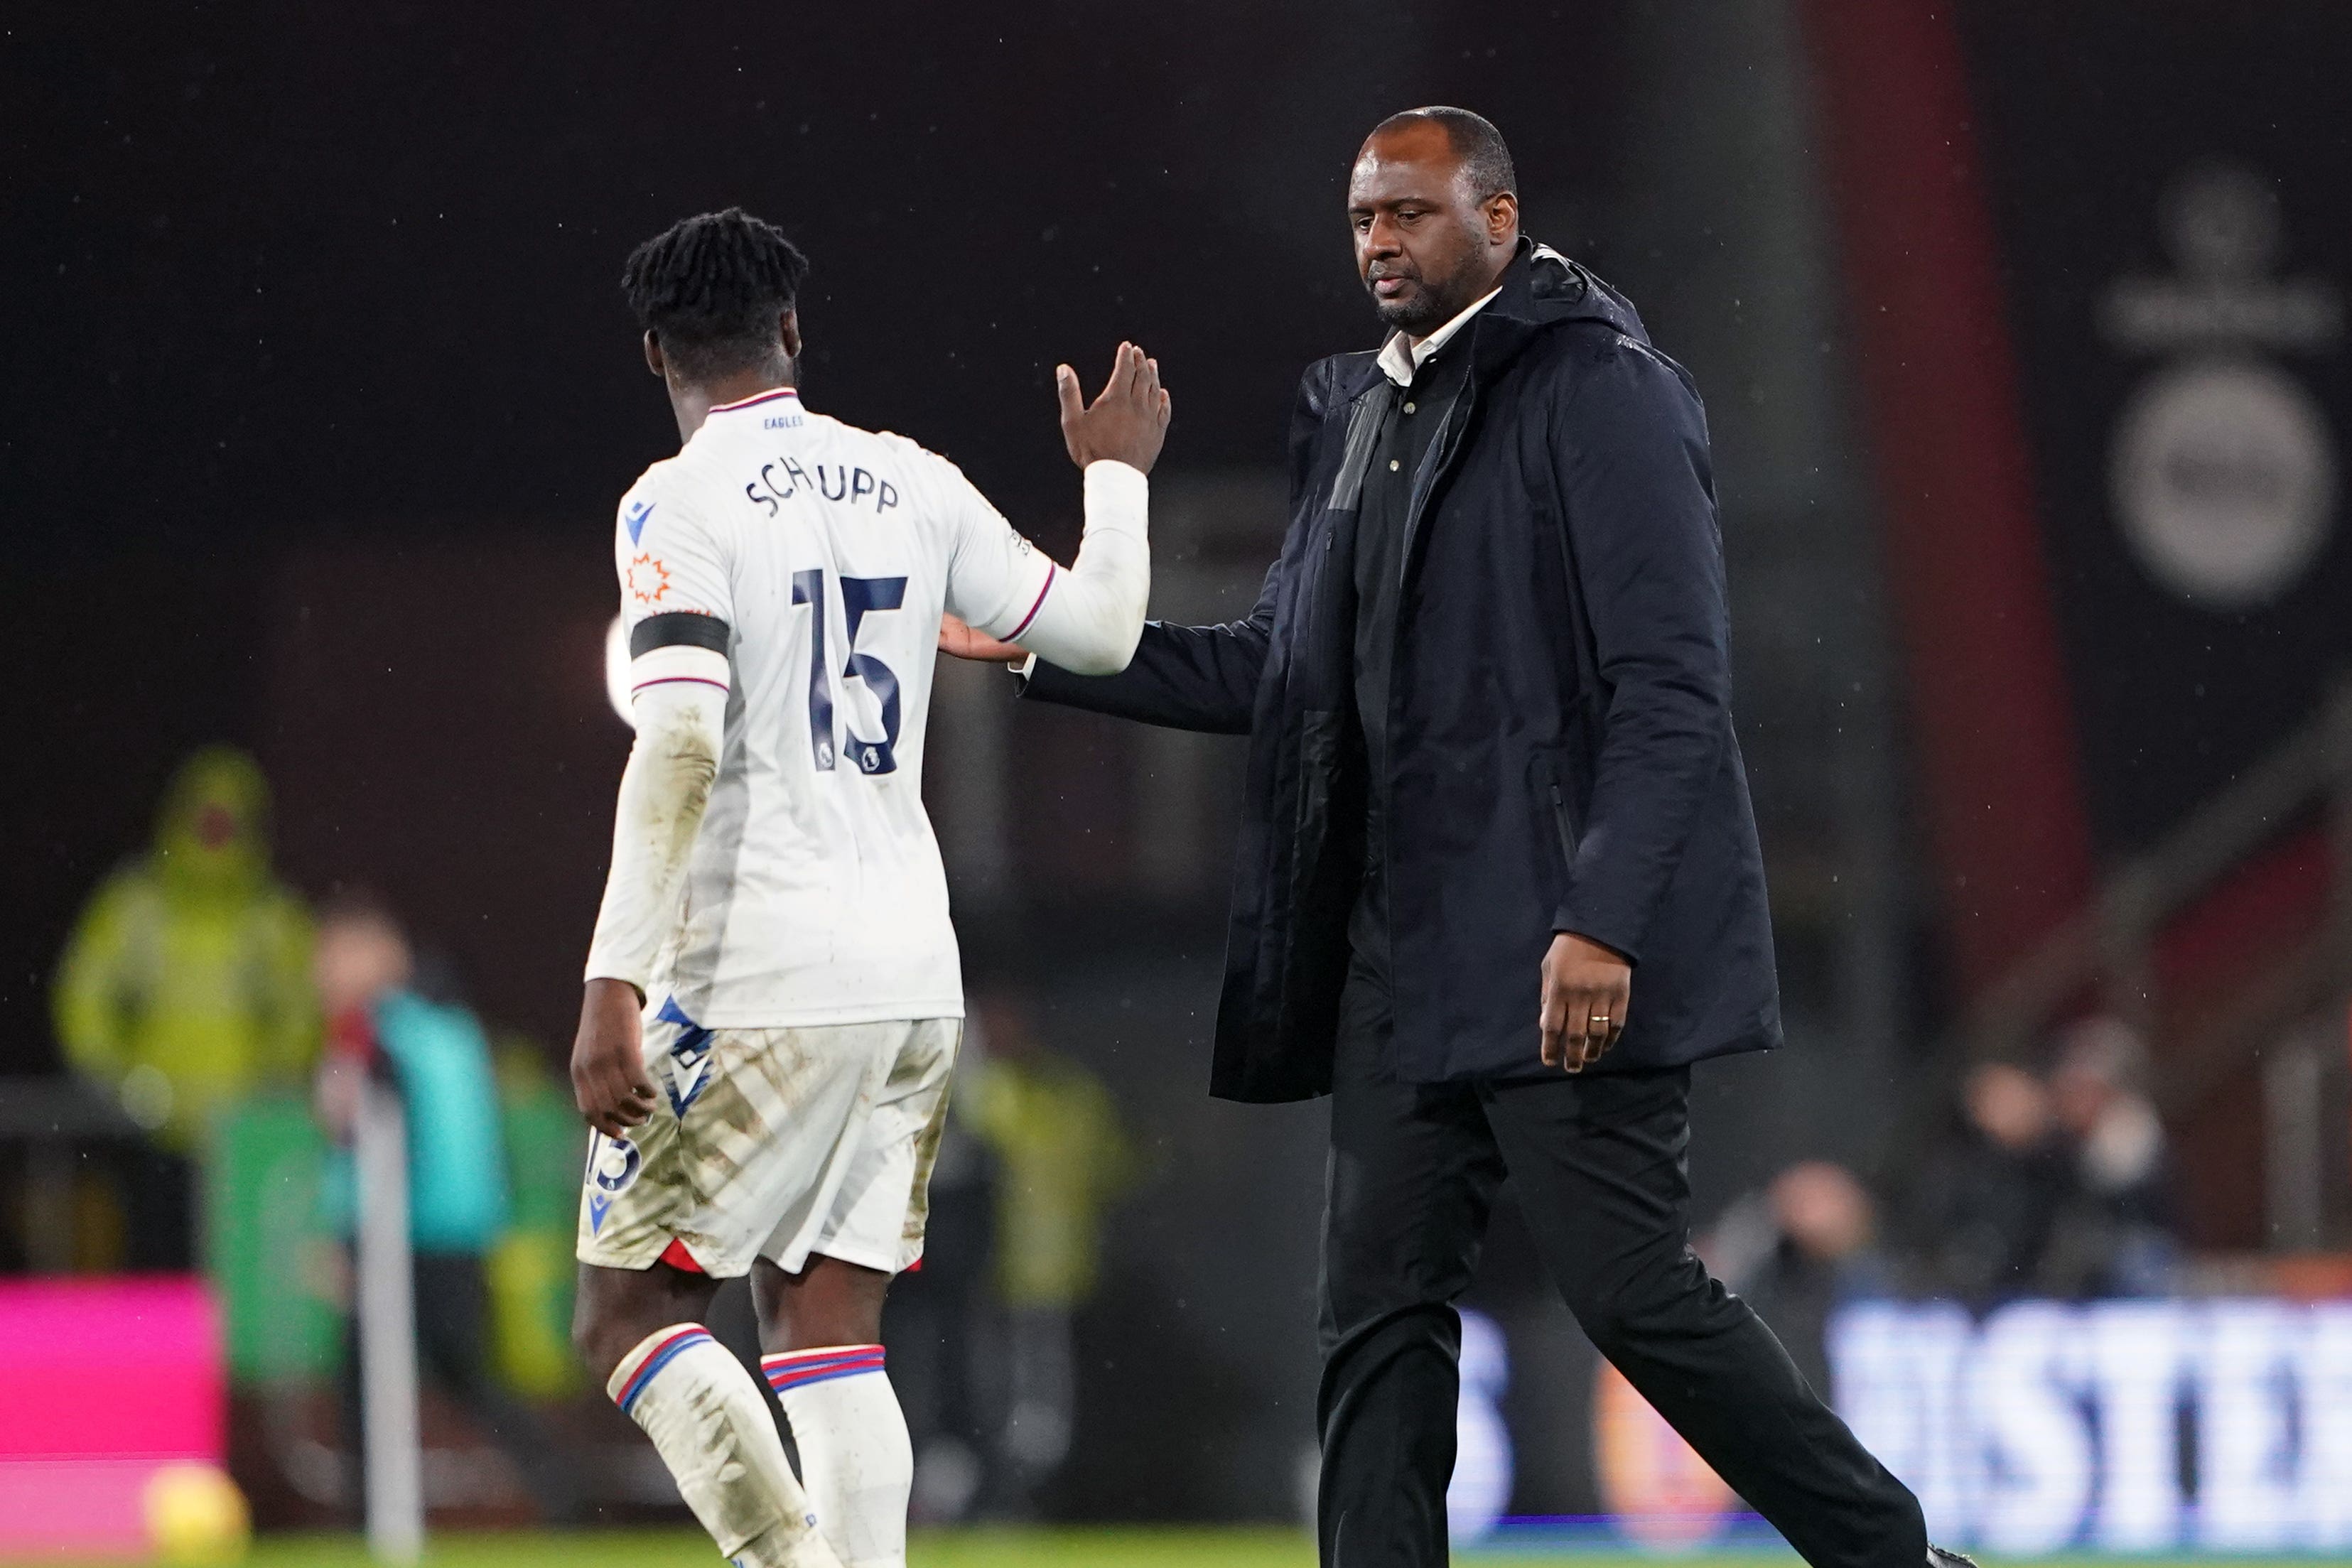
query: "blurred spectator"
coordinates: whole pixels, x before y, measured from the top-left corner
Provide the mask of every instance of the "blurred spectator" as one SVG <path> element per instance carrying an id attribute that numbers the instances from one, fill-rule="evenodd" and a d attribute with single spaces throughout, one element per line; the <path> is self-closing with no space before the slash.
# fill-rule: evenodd
<path id="1" fill-rule="evenodd" d="M 2036 1075 L 2010 1062 L 1988 1062 L 1971 1069 L 1962 1087 L 1964 1126 L 1959 1145 L 1942 1160 L 1929 1179 L 1926 1222 L 1937 1283 L 1978 1309 L 2039 1290 L 2055 1220 L 2070 1187 L 2067 1151 L 2055 1123 L 2050 1092 Z"/>
<path id="2" fill-rule="evenodd" d="M 353 897 L 332 906 L 322 920 L 315 953 L 318 993 L 328 1018 L 330 1044 L 317 1079 L 316 1102 L 322 1124 L 336 1145 L 324 1182 L 330 1212 L 347 1237 L 356 1222 L 357 1197 L 350 1145 L 365 1078 L 379 1072 L 398 1089 L 405 1114 L 419 1372 L 452 1396 L 512 1459 L 545 1518 L 563 1521 L 578 1517 L 580 1493 L 563 1461 L 528 1411 L 506 1395 L 490 1375 L 486 1258 L 508 1224 L 509 1201 L 497 1087 L 489 1050 L 478 1021 L 459 1004 L 427 999 L 414 988 L 415 962 L 405 936 L 387 911 Z M 346 1434 L 355 1461 L 361 1454 L 358 1347 L 355 1318 L 345 1373 Z M 354 1497 L 363 1517 L 363 1465 L 354 1462 Z"/>
<path id="3" fill-rule="evenodd" d="M 528 1038 L 508 1033 L 493 1040 L 510 1200 L 509 1223 L 487 1260 L 496 1366 L 507 1387 L 530 1398 L 547 1399 L 569 1394 L 581 1385 L 583 1373 L 569 1343 L 576 1271 L 574 1254 L 583 1130 L 568 1082 L 558 1076 L 544 1048 Z"/>
<path id="4" fill-rule="evenodd" d="M 68 1064 L 109 1091 L 152 1137 L 126 1194 L 129 1265 L 140 1269 L 185 1269 L 194 1263 L 199 1156 L 213 1116 L 265 1084 L 298 1084 L 317 1046 L 317 1016 L 310 983 L 310 922 L 299 898 L 271 878 L 267 783 L 252 758 L 230 747 L 201 749 L 183 766 L 165 792 L 152 852 L 110 875 L 86 906 L 63 956 L 53 997 L 57 1031 Z"/>
<path id="5" fill-rule="evenodd" d="M 2137 1032 L 2119 1019 L 2101 1015 L 2079 1022 L 2064 1034 L 2050 1085 L 2055 1120 L 2071 1145 L 2073 1182 L 2055 1228 L 2047 1275 L 2053 1292 L 2080 1297 L 2157 1295 L 2169 1289 L 2178 1252 L 2168 1188 L 2166 1139 L 2160 1120 L 2147 1093 L 2147 1053 Z"/>
<path id="6" fill-rule="evenodd" d="M 1764 1317 L 1816 1391 L 1830 1388 L 1825 1332 L 1832 1312 L 1850 1301 L 1886 1296 L 1892 1290 L 1891 1270 L 1875 1245 L 1874 1205 L 1856 1177 L 1841 1165 L 1812 1160 L 1787 1167 L 1764 1189 L 1735 1202 L 1698 1249 L 1713 1271 Z"/>
<path id="7" fill-rule="evenodd" d="M 995 1155 L 998 1170 L 995 1239 L 997 1291 L 1007 1312 L 1009 1409 L 1002 1442 L 1009 1512 L 1033 1511 L 1035 1491 L 1059 1469 L 1069 1449 L 1076 1401 L 1074 1316 L 1097 1286 L 1102 1213 L 1129 1180 L 1131 1155 L 1109 1095 L 1092 1072 L 1045 1050 L 1036 1038 L 1025 997 L 1000 992 L 978 1002 L 978 1035 L 984 1045 L 973 1073 L 972 1124 Z"/>

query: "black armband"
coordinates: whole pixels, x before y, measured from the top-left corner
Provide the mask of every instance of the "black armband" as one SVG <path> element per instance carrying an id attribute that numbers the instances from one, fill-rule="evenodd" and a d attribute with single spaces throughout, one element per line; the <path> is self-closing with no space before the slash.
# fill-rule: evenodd
<path id="1" fill-rule="evenodd" d="M 727 622 L 714 616 L 692 612 L 674 612 L 655 614 L 637 623 L 630 633 L 629 651 L 633 660 L 658 648 L 673 646 L 701 647 L 725 655 L 731 632 Z"/>

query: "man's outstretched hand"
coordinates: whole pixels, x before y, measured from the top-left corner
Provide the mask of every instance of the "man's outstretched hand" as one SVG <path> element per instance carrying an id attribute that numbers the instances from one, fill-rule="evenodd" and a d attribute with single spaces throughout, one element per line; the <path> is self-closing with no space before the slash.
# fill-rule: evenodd
<path id="1" fill-rule="evenodd" d="M 1631 965 L 1613 950 L 1574 933 L 1557 934 L 1541 965 L 1540 1051 L 1543 1063 L 1574 1074 L 1595 1063 L 1617 1040 L 1624 1028 L 1630 996 Z"/>
<path id="2" fill-rule="evenodd" d="M 1160 388 L 1156 362 L 1132 343 L 1121 343 L 1105 389 L 1090 406 L 1082 404 L 1077 373 L 1067 364 L 1057 366 L 1055 376 L 1061 424 L 1069 455 L 1081 469 L 1097 460 L 1118 460 L 1148 474 L 1161 449 L 1171 410 L 1170 395 Z"/>
<path id="3" fill-rule="evenodd" d="M 938 639 L 939 650 L 951 656 L 971 661 L 1009 664 L 1018 663 L 1027 656 L 1027 651 L 1017 644 L 1003 641 L 969 625 L 952 613 L 943 613 Z"/>
<path id="4" fill-rule="evenodd" d="M 571 1067 L 576 1105 L 591 1126 L 608 1136 L 618 1137 L 648 1119 L 657 1096 L 643 1059 L 640 1013 L 641 1000 L 634 987 L 621 980 L 599 977 L 587 981 Z"/>

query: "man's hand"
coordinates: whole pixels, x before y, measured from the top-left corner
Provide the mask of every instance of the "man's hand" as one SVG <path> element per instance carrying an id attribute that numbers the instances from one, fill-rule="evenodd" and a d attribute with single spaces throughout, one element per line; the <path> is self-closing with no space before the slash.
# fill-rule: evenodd
<path id="1" fill-rule="evenodd" d="M 1027 656 L 1027 651 L 1016 644 L 1003 641 L 973 628 L 951 613 L 943 613 L 938 639 L 939 650 L 951 656 L 971 661 L 1017 664 Z"/>
<path id="2" fill-rule="evenodd" d="M 1557 934 L 1541 965 L 1540 1050 L 1542 1062 L 1573 1074 L 1594 1063 L 1617 1040 L 1624 1028 L 1630 996 L 1631 965 L 1613 950 L 1571 932 Z"/>
<path id="3" fill-rule="evenodd" d="M 657 1093 L 643 1061 L 640 1009 L 643 1003 L 634 987 L 620 980 L 600 977 L 587 981 L 571 1067 L 576 1105 L 591 1126 L 608 1136 L 617 1137 L 649 1119 Z"/>
<path id="4" fill-rule="evenodd" d="M 1171 415 L 1170 395 L 1160 389 L 1156 362 L 1135 345 L 1122 342 L 1115 357 L 1113 371 L 1102 393 L 1091 406 L 1083 406 L 1077 375 L 1066 363 L 1056 367 L 1056 382 L 1061 424 L 1069 455 L 1081 469 L 1097 460 L 1118 460 L 1148 474 L 1160 453 Z"/>

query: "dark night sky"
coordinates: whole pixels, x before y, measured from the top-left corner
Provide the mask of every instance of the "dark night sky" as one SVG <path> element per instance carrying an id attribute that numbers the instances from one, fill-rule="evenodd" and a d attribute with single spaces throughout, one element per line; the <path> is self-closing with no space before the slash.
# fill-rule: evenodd
<path id="1" fill-rule="evenodd" d="M 1130 333 L 1158 351 L 1182 403 L 1174 461 L 1276 461 L 1291 388 L 1304 361 L 1372 340 L 1339 216 L 1345 164 L 1362 131 L 1385 110 L 1438 98 L 1484 106 L 1554 190 L 1590 189 L 1609 116 L 1604 93 L 1528 80 L 1537 58 L 1591 34 L 1531 5 L 1487 7 L 1486 26 L 1431 6 L 1422 26 L 1400 9 L 1203 5 L 1118 11 L 1090 5 L 960 6 L 687 8 L 562 5 L 328 7 L 78 7 L 9 39 L 8 298 L 16 308 L 0 484 L 17 528 L 44 537 L 199 544 L 451 519 L 602 527 L 613 497 L 673 439 L 656 391 L 639 371 L 614 280 L 629 245 L 682 214 L 739 201 L 785 226 L 812 256 L 810 401 L 851 420 L 906 429 L 961 460 L 982 485 L 1018 494 L 1057 459 L 1047 373 L 1057 357 L 1090 366 Z"/>
<path id="2" fill-rule="evenodd" d="M 615 281 L 628 247 L 679 215 L 737 201 L 786 226 L 815 262 L 804 314 L 810 402 L 854 422 L 904 430 L 949 455 L 1049 542 L 1074 501 L 1051 413 L 1050 366 L 1066 357 L 1092 376 L 1121 336 L 1152 348 L 1179 398 L 1170 465 L 1277 463 L 1296 376 L 1311 358 L 1375 341 L 1339 214 L 1346 165 L 1364 131 L 1394 108 L 1455 100 L 1488 112 L 1514 141 L 1535 232 L 1574 246 L 1568 218 L 1610 198 L 1612 26 L 1549 5 L 1280 7 L 1223 3 L 1172 7 L 795 6 L 105 5 L 16 6 L 0 25 L 0 283 L 12 373 L 0 381 L 0 512 L 11 531 L 9 602 L 47 607 L 79 629 L 0 753 L 16 869 L 0 936 L 0 1072 L 47 1057 L 46 977 L 76 907 L 105 867 L 137 846 L 172 763 L 204 739 L 258 740 L 270 585 L 287 552 L 339 539 L 422 550 L 456 532 L 571 534 L 601 557 L 616 495 L 676 441 L 659 390 L 643 372 Z"/>

